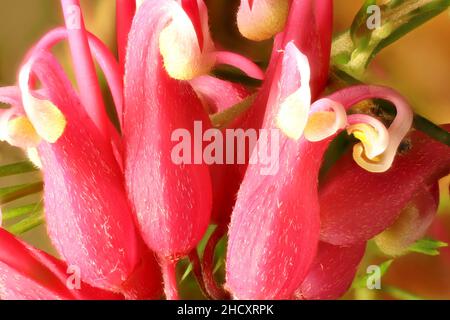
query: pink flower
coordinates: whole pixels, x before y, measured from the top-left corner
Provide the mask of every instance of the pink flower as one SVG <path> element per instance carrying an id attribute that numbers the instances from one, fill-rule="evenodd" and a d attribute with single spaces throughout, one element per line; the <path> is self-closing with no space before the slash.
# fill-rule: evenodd
<path id="1" fill-rule="evenodd" d="M 371 171 L 386 171 L 391 165 L 397 148 L 412 123 L 412 113 L 403 98 L 388 88 L 365 86 L 350 87 L 312 103 L 316 95 L 314 89 L 326 76 L 313 72 L 326 71 L 321 63 L 315 64 L 295 46 L 304 46 L 312 42 L 310 30 L 302 30 L 302 34 L 296 41 L 287 42 L 283 52 L 283 57 L 272 78 L 273 82 L 262 127 L 269 130 L 282 130 L 279 141 L 259 141 L 253 152 L 253 157 L 258 149 L 268 143 L 264 150 L 271 150 L 271 144 L 280 143 L 279 169 L 272 175 L 262 176 L 260 164 L 249 165 L 239 191 L 230 226 L 227 259 L 227 288 L 237 299 L 289 299 L 304 280 L 313 262 L 318 244 L 320 228 L 320 213 L 318 193 L 318 175 L 324 153 L 335 134 L 345 128 L 363 141 L 356 146 L 354 156 L 358 164 Z M 358 102 L 376 97 L 390 100 L 397 108 L 397 117 L 387 131 L 379 121 L 366 115 L 346 115 L 345 111 Z M 311 17 L 312 2 L 294 2 L 291 11 Z M 322 14 L 312 14 L 313 18 L 330 12 L 329 7 L 319 5 Z M 292 32 L 288 23 L 283 39 L 290 39 Z"/>
<path id="2" fill-rule="evenodd" d="M 5 140 L 27 149 L 33 161 L 42 168 L 44 175 L 44 200 L 48 233 L 55 247 L 67 264 L 79 268 L 82 280 L 90 285 L 122 294 L 129 298 L 157 298 L 160 293 L 160 275 L 155 259 L 141 243 L 125 190 L 121 166 L 121 151 L 117 133 L 106 117 L 101 98 L 90 94 L 97 86 L 83 87 L 87 83 L 97 80 L 89 67 L 93 67 L 87 41 L 93 43 L 94 52 L 101 60 L 100 64 L 106 71 L 107 77 L 113 88 L 116 103 L 122 103 L 117 93 L 121 86 L 117 74 L 118 69 L 112 56 L 98 40 L 87 34 L 83 26 L 69 26 L 68 11 L 79 7 L 79 2 L 62 0 L 67 19 L 67 30 L 56 29 L 44 37 L 30 53 L 21 69 L 19 77 L 20 96 L 15 88 L 5 92 L 13 106 L 12 113 L 3 118 Z M 71 45 L 77 72 L 83 73 L 78 79 L 81 83 L 80 92 L 85 104 L 81 103 L 56 60 L 47 52 L 50 47 L 67 36 Z M 36 91 L 31 88 L 36 78 L 41 82 L 43 89 Z M 87 104 L 90 108 L 84 111 Z"/>

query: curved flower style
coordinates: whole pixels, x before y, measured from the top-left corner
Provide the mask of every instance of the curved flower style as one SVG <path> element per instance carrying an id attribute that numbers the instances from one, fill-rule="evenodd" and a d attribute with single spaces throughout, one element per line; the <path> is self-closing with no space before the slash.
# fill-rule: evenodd
<path id="1" fill-rule="evenodd" d="M 236 298 L 253 299 L 289 298 L 302 281 L 314 258 L 319 237 L 319 204 L 317 188 L 318 173 L 324 153 L 328 146 L 330 139 L 312 144 L 303 138 L 297 141 L 289 139 L 283 134 L 280 138 L 280 168 L 274 175 L 262 177 L 258 165 L 250 165 L 241 186 L 233 213 L 229 234 L 229 244 L 227 256 L 227 286 Z M 286 102 L 291 103 L 290 97 L 300 92 L 302 104 L 295 103 L 292 107 L 299 108 L 309 104 L 308 82 L 309 68 L 306 58 L 290 43 L 285 50 L 281 83 L 277 86 L 282 92 L 273 91 L 277 101 L 283 101 L 279 104 L 271 105 L 265 120 L 265 128 L 274 128 L 285 123 L 278 120 Z M 392 97 L 393 102 L 397 102 L 400 110 L 406 112 L 403 102 L 396 94 L 384 88 L 356 87 L 346 89 L 328 98 L 325 103 L 329 109 L 337 108 L 332 123 L 337 123 L 334 131 L 327 134 L 333 136 L 347 121 L 342 122 L 342 113 L 338 108 L 349 108 L 356 102 L 382 94 Z M 330 122 L 321 120 L 317 125 L 318 118 L 312 115 L 323 112 L 330 112 L 325 108 L 323 100 L 318 100 L 311 108 L 309 122 L 306 127 L 308 131 L 313 132 L 322 130 L 309 130 L 308 127 L 320 127 Z M 302 82 L 299 89 L 295 88 L 297 81 L 289 71 L 293 70 L 291 63 L 298 64 L 297 69 Z M 349 116 L 349 123 L 367 119 L 360 116 Z M 383 153 L 382 159 L 391 158 L 393 154 Z M 380 149 L 390 151 L 390 146 L 386 145 Z M 409 124 L 413 120 L 410 113 Z M 365 125 L 369 125 L 370 121 L 365 121 Z M 327 103 L 335 100 L 334 104 Z M 294 90 L 293 94 L 287 93 Z"/>
<path id="2" fill-rule="evenodd" d="M 422 191 L 432 187 L 438 180 L 450 171 L 450 148 L 429 138 L 420 132 L 414 132 L 409 139 L 409 150 L 397 157 L 389 171 L 377 174 L 372 174 L 356 166 L 348 155 L 339 160 L 327 175 L 320 191 L 321 215 L 322 228 L 321 226 L 321 240 L 337 245 L 347 245 L 367 240 L 373 237 L 394 223 L 402 211 L 414 202 L 414 197 L 421 197 Z M 338 180 L 332 177 L 339 177 Z"/>

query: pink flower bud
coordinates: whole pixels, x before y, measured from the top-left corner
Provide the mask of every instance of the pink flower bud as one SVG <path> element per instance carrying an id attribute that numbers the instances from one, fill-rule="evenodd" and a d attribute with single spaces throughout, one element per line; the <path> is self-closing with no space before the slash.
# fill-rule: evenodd
<path id="1" fill-rule="evenodd" d="M 320 241 L 317 254 L 311 267 L 305 279 L 300 287 L 296 292 L 296 296 L 301 299 L 310 300 L 332 300 L 340 298 L 350 287 L 355 276 L 359 264 L 365 252 L 366 243 L 364 243 L 348 247 L 344 247 L 334 246 Z"/>
<path id="2" fill-rule="evenodd" d="M 44 193 L 45 212 L 49 235 L 55 247 L 64 259 L 71 265 L 77 265 L 80 269 L 84 280 L 94 286 L 120 292 L 120 285 L 131 275 L 139 259 L 137 249 L 137 235 L 125 191 L 121 171 L 113 154 L 110 142 L 101 135 L 83 109 L 68 81 L 56 61 L 46 54 L 30 61 L 32 69 L 48 92 L 48 98 L 60 109 L 67 121 L 67 125 L 61 137 L 54 143 L 43 142 L 38 146 L 39 154 L 43 167 L 45 188 Z"/>
<path id="3" fill-rule="evenodd" d="M 199 121 L 204 128 L 208 128 L 209 119 L 194 91 L 188 83 L 179 81 L 170 77 L 165 70 L 160 51 L 160 33 L 172 19 L 179 19 L 180 7 L 175 1 L 145 1 L 135 16 L 129 38 L 125 80 L 125 112 L 124 119 L 125 155 L 125 173 L 129 197 L 134 207 L 141 232 L 147 245 L 162 257 L 174 259 L 189 253 L 201 239 L 209 222 L 211 209 L 211 185 L 209 169 L 204 163 L 175 163 L 171 156 L 173 148 L 180 142 L 171 140 L 174 130 L 181 130 L 194 139 L 194 121 Z M 189 144 L 194 152 L 202 152 L 202 145 Z"/>

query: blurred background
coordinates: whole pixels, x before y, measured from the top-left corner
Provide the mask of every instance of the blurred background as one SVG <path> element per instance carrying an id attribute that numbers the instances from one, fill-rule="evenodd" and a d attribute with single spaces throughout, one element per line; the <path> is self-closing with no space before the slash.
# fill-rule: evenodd
<path id="1" fill-rule="evenodd" d="M 450 123 L 450 11 L 448 10 L 382 51 L 371 65 L 366 77 L 369 82 L 388 85 L 399 91 L 412 103 L 416 112 L 439 124 Z M 16 81 L 17 72 L 27 50 L 49 29 L 63 24 L 58 0 L 0 0 L 0 86 L 13 85 Z M 439 256 L 427 256 L 413 253 L 395 260 L 383 280 L 392 289 L 381 292 L 362 289 L 353 290 L 345 297 L 350 299 L 357 298 L 371 299 L 388 298 L 431 298 L 450 299 L 450 248 L 444 248 Z M 242 39 L 237 31 L 234 18 L 238 0 L 206 0 L 210 14 L 211 31 L 219 46 L 246 54 L 264 66 L 271 48 L 271 41 L 256 43 Z M 99 37 L 115 52 L 115 8 L 113 0 L 81 0 L 82 6 L 88 29 Z M 335 0 L 335 34 L 348 29 L 356 13 L 362 5 L 363 0 Z M 450 242 L 450 206 L 448 196 L 448 180 L 441 185 L 446 186 L 438 220 L 430 231 L 434 237 L 446 242 Z M 45 235 L 45 225 L 21 235 L 24 239 L 49 252 L 54 252 Z M 18 161 L 25 157 L 21 152 L 2 143 L 0 147 L 0 165 Z M 380 263 L 389 259 L 378 252 L 374 246 L 370 245 L 367 256 L 361 266 L 361 274 L 369 264 Z M 55 51 L 70 75 L 70 63 L 66 46 L 57 46 Z M 0 178 L 0 187 L 12 184 L 10 179 Z M 27 179 L 39 179 L 39 174 L 32 176 L 27 175 Z M 17 180 L 25 179 L 19 175 L 12 178 Z M 195 290 L 189 284 L 185 290 Z"/>

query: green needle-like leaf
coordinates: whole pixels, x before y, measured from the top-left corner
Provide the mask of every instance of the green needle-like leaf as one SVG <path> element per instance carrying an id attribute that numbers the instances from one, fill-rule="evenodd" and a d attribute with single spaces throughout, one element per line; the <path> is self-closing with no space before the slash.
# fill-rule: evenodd
<path id="1" fill-rule="evenodd" d="M 37 183 L 26 184 L 0 188 L 0 205 L 2 205 L 13 201 L 32 194 L 40 192 L 43 190 L 43 182 L 35 182 Z"/>
<path id="2" fill-rule="evenodd" d="M 400 300 L 427 300 L 423 298 L 399 288 L 392 286 L 383 286 L 383 291 L 387 293 L 394 298 Z"/>
<path id="3" fill-rule="evenodd" d="M 426 255 L 435 256 L 440 254 L 439 249 L 445 247 L 449 246 L 448 245 L 447 243 L 436 240 L 429 238 L 424 238 L 419 240 L 415 243 L 409 248 L 409 251 L 419 253 L 425 254 Z"/>
<path id="4" fill-rule="evenodd" d="M 18 207 L 13 208 L 3 209 L 2 216 L 3 221 L 7 221 L 13 219 L 21 217 L 39 210 L 42 210 L 42 204 L 40 203 L 35 203 L 31 204 Z"/>
<path id="5" fill-rule="evenodd" d="M 13 175 L 31 172 L 35 171 L 39 171 L 38 170 L 31 162 L 27 161 L 22 161 L 24 162 L 19 162 L 17 163 L 0 166 L 0 177 L 10 176 Z"/>
<path id="6" fill-rule="evenodd" d="M 182 282 L 185 281 L 188 276 L 189 276 L 193 269 L 193 264 L 191 263 L 189 263 L 185 271 L 182 276 L 180 281 Z"/>
<path id="7" fill-rule="evenodd" d="M 43 210 L 39 210 L 34 213 L 28 217 L 15 224 L 11 226 L 6 228 L 10 233 L 17 235 L 22 234 L 44 223 L 45 223 L 45 219 L 44 212 Z"/>
<path id="8" fill-rule="evenodd" d="M 224 111 L 210 116 L 212 122 L 214 127 L 219 128 L 224 128 L 228 125 L 240 115 L 246 112 L 252 104 L 257 94 L 253 94 L 245 99 L 239 103 L 229 108 Z"/>

